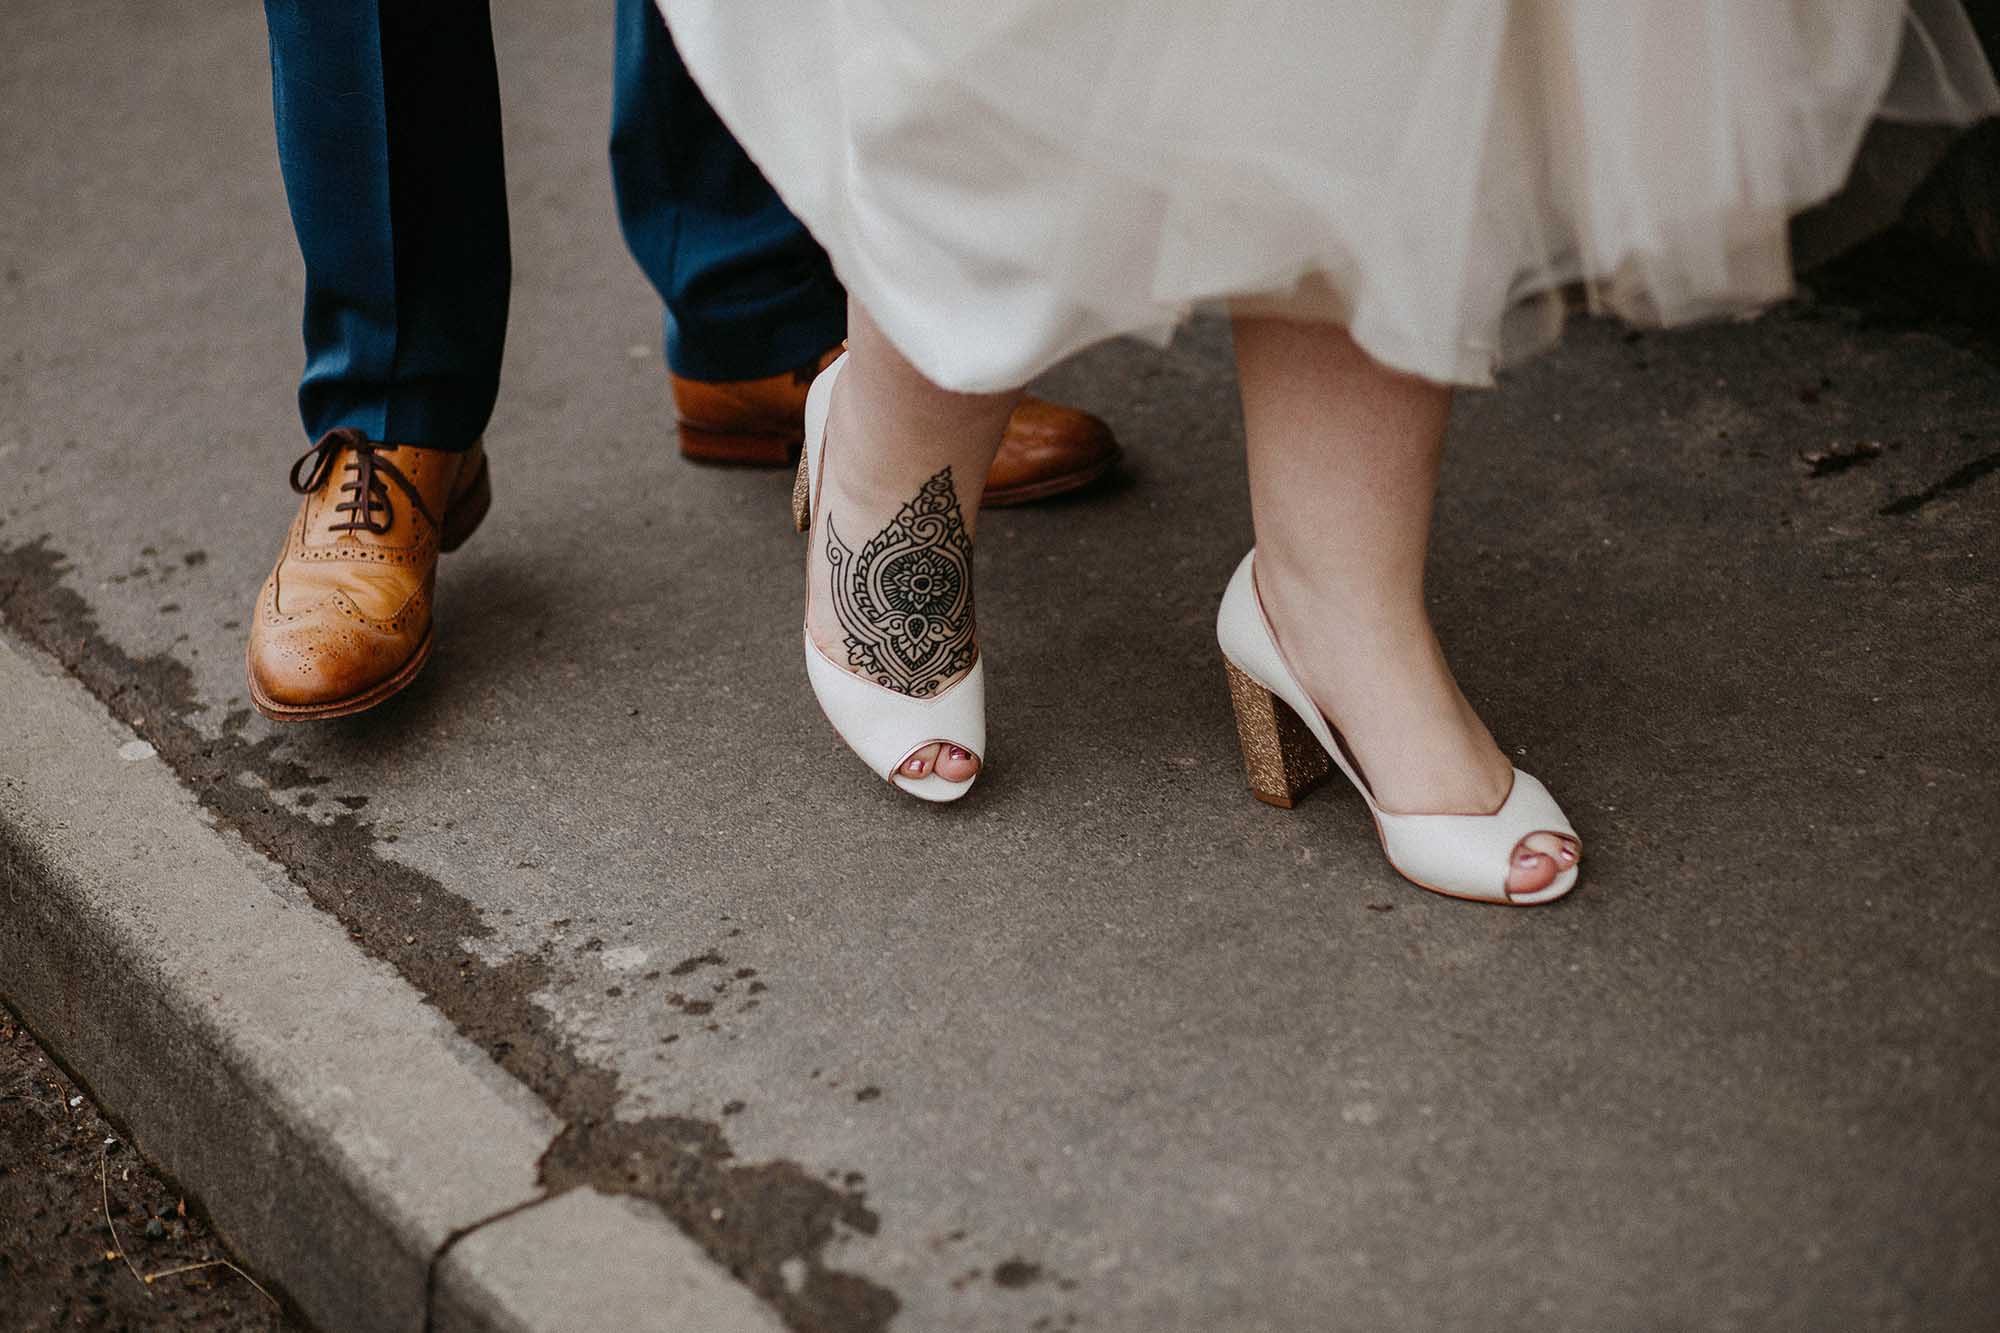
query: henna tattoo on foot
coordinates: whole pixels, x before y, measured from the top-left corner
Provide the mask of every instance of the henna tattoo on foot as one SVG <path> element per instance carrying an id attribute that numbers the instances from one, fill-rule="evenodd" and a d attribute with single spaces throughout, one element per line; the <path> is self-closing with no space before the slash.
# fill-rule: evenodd
<path id="1" fill-rule="evenodd" d="M 949 466 L 935 475 L 858 554 L 841 541 L 828 516 L 826 554 L 830 569 L 834 605 L 843 630 L 850 669 L 880 686 L 917 698 L 929 697 L 971 666 L 976 655 L 971 573 L 971 548 Z"/>

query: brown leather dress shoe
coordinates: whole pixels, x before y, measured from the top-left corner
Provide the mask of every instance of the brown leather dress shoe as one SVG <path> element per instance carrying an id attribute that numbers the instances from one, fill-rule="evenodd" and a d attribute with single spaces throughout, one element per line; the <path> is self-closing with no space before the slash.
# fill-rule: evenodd
<path id="1" fill-rule="evenodd" d="M 843 350 L 838 345 L 796 371 L 760 379 L 714 382 L 671 376 L 682 454 L 697 461 L 779 467 L 795 463 L 802 445 L 804 403 L 813 378 Z M 983 505 L 1000 506 L 1038 500 L 1078 489 L 1102 477 L 1116 462 L 1120 450 L 1107 424 L 1086 412 L 1026 397 L 1013 414 L 989 476 Z"/>
<path id="2" fill-rule="evenodd" d="M 485 457 L 478 441 L 463 453 L 371 443 L 354 430 L 332 431 L 294 464 L 290 484 L 305 497 L 274 569 L 259 595 L 245 655 L 251 698 L 261 714 L 280 721 L 332 718 L 364 711 L 404 688 L 425 664 L 432 649 L 432 603 L 437 555 L 462 545 L 487 512 L 492 496 Z"/>

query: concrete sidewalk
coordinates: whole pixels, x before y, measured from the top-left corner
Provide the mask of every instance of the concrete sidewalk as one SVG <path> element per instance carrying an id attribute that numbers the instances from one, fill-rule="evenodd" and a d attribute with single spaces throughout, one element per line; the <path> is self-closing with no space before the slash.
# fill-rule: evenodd
<path id="1" fill-rule="evenodd" d="M 81 687 L 0 637 L 0 699 L 7 700 L 8 746 L 0 755 L 0 971 L 8 997 L 85 1077 L 146 1151 L 196 1191 L 217 1226 L 323 1328 L 339 1329 L 655 1327 L 768 1331 L 777 1322 L 659 1216 L 585 1188 L 557 1196 L 538 1182 L 539 1162 L 561 1128 L 543 1105 L 460 1036 L 402 980 L 367 958 L 270 863 L 212 824 L 148 743 L 105 714 Z"/>
<path id="2" fill-rule="evenodd" d="M 698 1249 L 744 1284 L 708 1292 L 801 1330 L 1988 1327 L 2000 1305 L 2000 1035 L 2000 761 L 2000 369 L 1947 341 L 1808 302 L 1753 323 L 1664 337 L 1593 326 L 1457 413 L 1434 558 L 1435 609 L 1465 687 L 1501 740 L 1560 795 L 1590 848 L 1584 887 L 1561 907 L 1515 914 L 1433 899 L 1388 872 L 1357 801 L 1335 792 L 1280 813 L 1245 794 L 1211 624 L 1223 579 L 1250 539 L 1224 331 L 1201 322 L 1168 351 L 1108 345 L 1040 386 L 1108 416 L 1130 451 L 1126 475 L 1092 496 L 983 519 L 980 612 L 993 675 L 991 771 L 971 801 L 930 811 L 868 780 L 815 711 L 797 660 L 799 550 L 782 475 L 689 468 L 672 451 L 653 299 L 618 243 L 605 165 L 610 9 L 524 2 L 498 13 L 517 274 L 491 520 L 443 569 L 439 655 L 409 692 L 363 718 L 281 730 L 246 708 L 241 626 L 289 517 L 299 275 L 272 149 L 259 15 L 180 2 L 92 9 L 25 5 L 0 65 L 0 599 L 0 747 L 9 939 L 0 989 L 207 1205 L 227 1238 L 327 1328 L 530 1323 L 554 1303 L 653 1298 L 631 1285 Z M 282 1202 L 301 1179 L 339 1207 L 224 1208 L 246 1163 Z M 201 989 L 175 958 L 229 947 L 231 990 Z M 395 1296 L 339 1295 L 328 1262 L 392 1274 Z M 78 839 L 47 824 L 84 818 L 172 841 Z M 138 1121 L 144 1104 L 176 1107 L 183 1129 Z M 446 1132 L 477 1113 L 512 1129 Z"/>

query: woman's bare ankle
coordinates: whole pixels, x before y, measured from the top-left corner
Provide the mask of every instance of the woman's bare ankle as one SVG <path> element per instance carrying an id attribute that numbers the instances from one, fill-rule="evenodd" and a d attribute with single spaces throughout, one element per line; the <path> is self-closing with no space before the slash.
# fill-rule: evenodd
<path id="1" fill-rule="evenodd" d="M 1278 583 L 1266 591 L 1260 569 L 1260 588 L 1267 614 L 1291 668 L 1343 740 L 1383 809 L 1401 813 L 1488 813 L 1506 799 L 1513 768 L 1456 684 L 1419 599 L 1399 598 L 1365 589 L 1304 590 Z"/>

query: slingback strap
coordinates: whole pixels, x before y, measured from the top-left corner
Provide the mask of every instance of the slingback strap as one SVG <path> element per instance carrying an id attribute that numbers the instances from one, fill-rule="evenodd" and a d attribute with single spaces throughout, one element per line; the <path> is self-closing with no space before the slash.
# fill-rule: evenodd
<path id="1" fill-rule="evenodd" d="M 804 412 L 804 435 L 799 476 L 794 495 L 795 518 L 800 532 L 808 531 L 818 506 L 824 441 L 834 387 L 847 364 L 848 354 L 844 351 L 817 376 L 809 391 Z"/>

